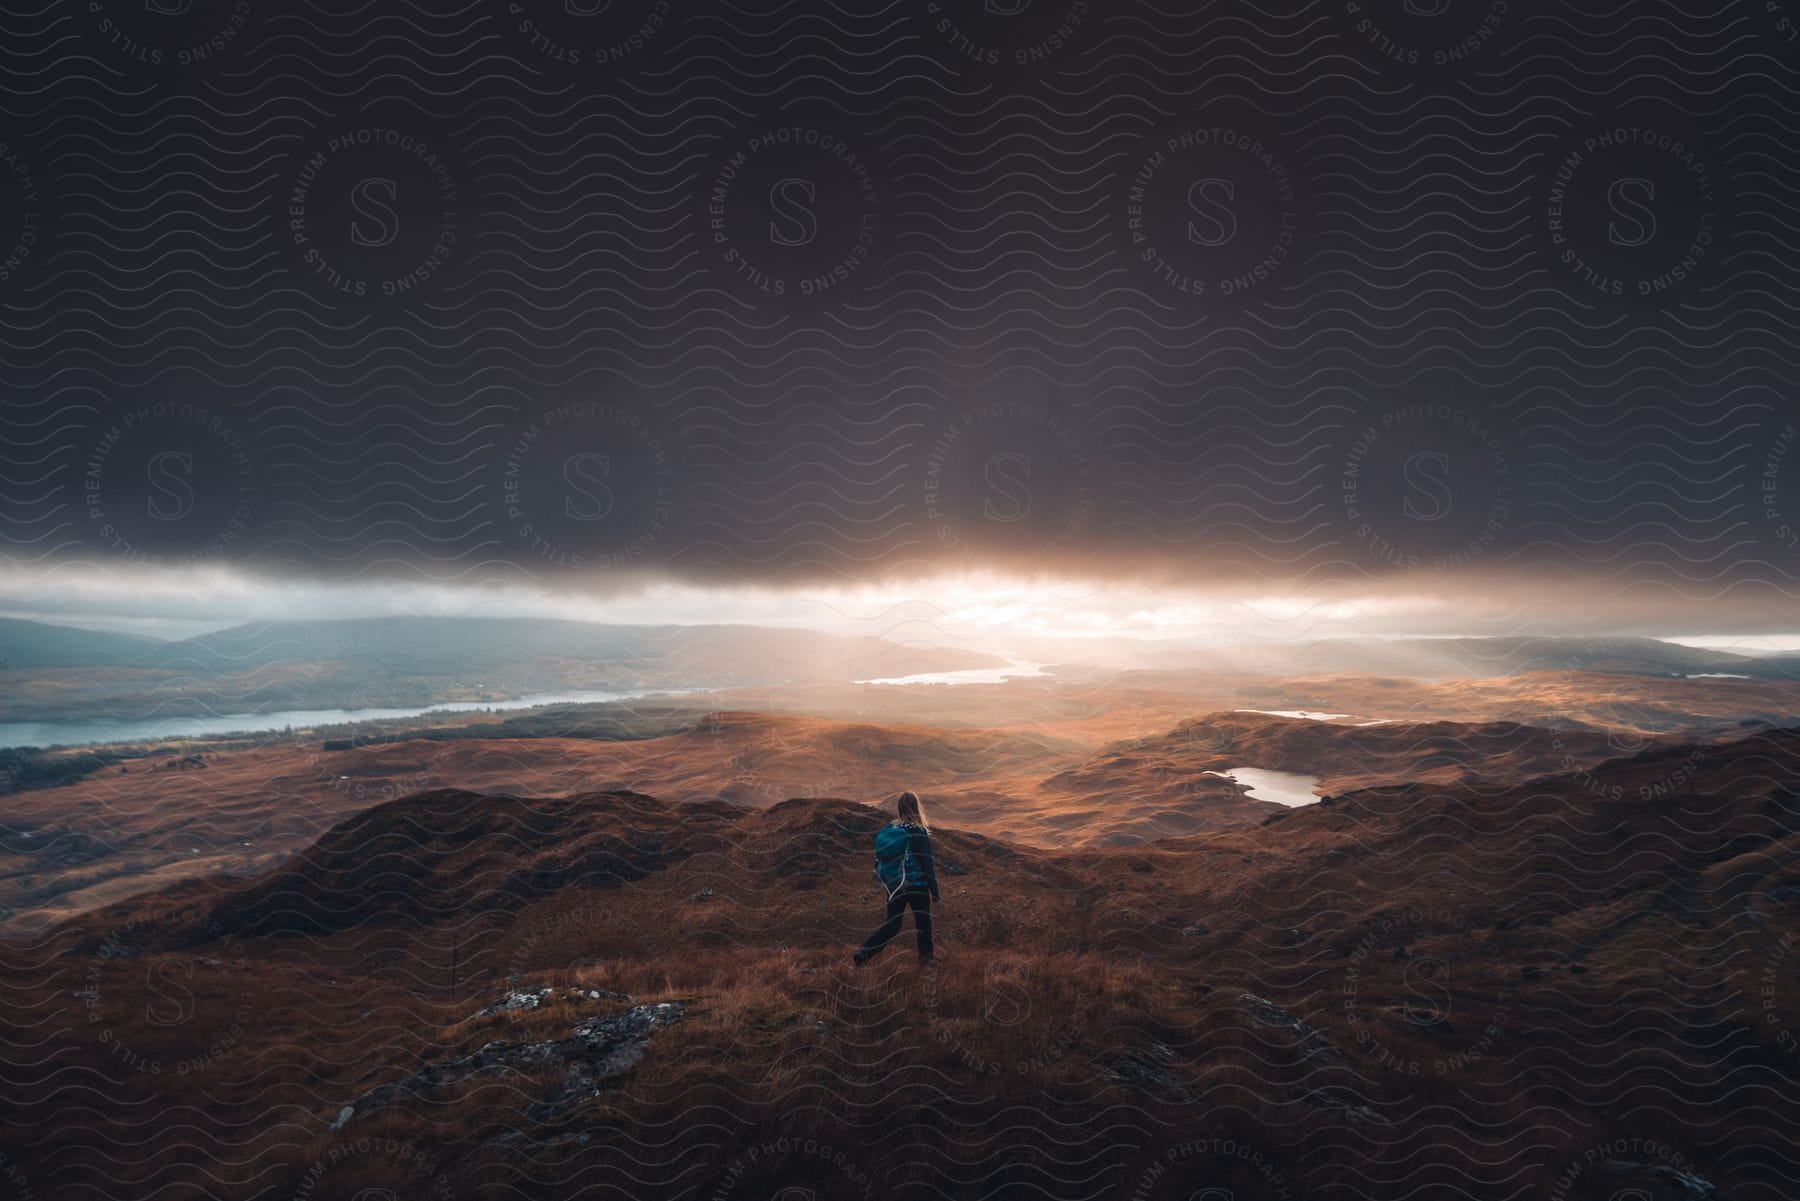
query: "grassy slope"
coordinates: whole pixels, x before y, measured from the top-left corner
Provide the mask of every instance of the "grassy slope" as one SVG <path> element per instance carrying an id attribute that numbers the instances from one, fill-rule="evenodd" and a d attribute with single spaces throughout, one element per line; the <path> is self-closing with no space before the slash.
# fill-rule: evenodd
<path id="1" fill-rule="evenodd" d="M 1800 1019 L 1800 974 L 1784 951 L 1800 928 L 1800 836 L 1795 836 L 1800 733 L 1708 749 L 1671 747 L 1599 769 L 1510 787 L 1402 786 L 1370 790 L 1257 827 L 1116 851 L 1044 852 L 943 829 L 942 966 L 922 972 L 899 947 L 858 973 L 844 954 L 874 917 L 865 848 L 879 815 L 844 801 L 794 801 L 758 811 L 717 804 L 673 805 L 626 793 L 532 802 L 445 791 L 403 799 L 345 821 L 295 862 L 254 883 L 194 882 L 84 918 L 46 941 L 7 947 L 9 1040 L 37 1049 L 6 1067 L 5 1149 L 71 1196 L 284 1197 L 309 1167 L 369 1136 L 408 1140 L 412 1155 L 342 1159 L 332 1180 L 428 1193 L 431 1178 L 455 1177 L 459 1195 L 713 1197 L 798 1185 L 856 1196 L 1188 1196 L 1204 1185 L 1245 1197 L 1610 1197 L 1629 1187 L 1671 1201 L 1671 1179 L 1614 1165 L 1668 1153 L 1741 1201 L 1783 1198 L 1797 1137 L 1794 1030 Z M 510 982 L 604 989 L 689 1007 L 616 1086 L 549 1123 L 522 1114 L 555 1087 L 554 1074 L 498 1073 L 327 1131 L 332 1116 L 371 1087 L 496 1039 L 550 1038 L 625 1001 L 565 999 L 538 1013 L 470 1018 Z M 1645 1153 L 1588 1153 L 1625 1137 Z M 25 1124 L 47 1106 L 58 1123 Z"/>

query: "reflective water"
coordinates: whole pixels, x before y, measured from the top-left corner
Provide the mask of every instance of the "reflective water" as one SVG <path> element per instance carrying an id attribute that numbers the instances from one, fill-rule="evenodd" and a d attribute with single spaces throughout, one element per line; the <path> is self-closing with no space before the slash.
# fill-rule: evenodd
<path id="1" fill-rule="evenodd" d="M 1254 709 L 1238 709 L 1233 711 L 1278 716 L 1295 719 L 1324 721 L 1348 718 L 1354 715 L 1302 710 L 1279 711 Z"/>
<path id="2" fill-rule="evenodd" d="M 1225 770 L 1207 773 L 1232 779 L 1246 788 L 1252 798 L 1297 807 L 1317 803 L 1319 797 L 1314 791 L 1320 780 L 1312 775 L 1253 768 L 1230 768 Z"/>
<path id="3" fill-rule="evenodd" d="M 1045 676 L 1044 664 L 1016 662 L 1004 667 L 969 669 L 854 681 L 859 684 L 880 685 L 1001 683 L 1007 679 Z"/>
<path id="4" fill-rule="evenodd" d="M 76 746 L 110 742 L 138 742 L 183 737 L 207 737 L 231 733 L 276 731 L 435 713 L 525 709 L 541 705 L 609 701 L 672 693 L 678 689 L 581 691 L 533 695 L 509 700 L 444 704 L 412 708 L 321 709 L 176 717 L 78 719 L 0 723 L 0 749 L 21 746 Z"/>

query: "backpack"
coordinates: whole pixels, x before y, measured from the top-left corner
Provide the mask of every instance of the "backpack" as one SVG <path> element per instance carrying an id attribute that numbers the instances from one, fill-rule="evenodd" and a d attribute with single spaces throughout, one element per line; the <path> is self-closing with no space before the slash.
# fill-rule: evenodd
<path id="1" fill-rule="evenodd" d="M 912 829 L 904 825 L 890 824 L 877 831 L 874 838 L 877 875 L 891 897 L 909 884 L 918 882 L 918 870 L 911 851 Z"/>

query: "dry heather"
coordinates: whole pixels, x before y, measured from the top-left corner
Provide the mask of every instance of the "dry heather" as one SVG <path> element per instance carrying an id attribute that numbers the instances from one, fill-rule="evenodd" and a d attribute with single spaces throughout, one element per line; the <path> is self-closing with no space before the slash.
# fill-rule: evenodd
<path id="1" fill-rule="evenodd" d="M 1776 1201 L 1794 1173 L 1800 981 L 1791 942 L 1800 929 L 1799 734 L 1773 734 L 1718 748 L 1665 747 L 1605 766 L 1513 785 L 1398 786 L 1360 791 L 1252 828 L 1126 849 L 1047 853 L 943 828 L 939 964 L 917 965 L 906 933 L 868 968 L 851 968 L 847 951 L 878 917 L 866 848 L 881 815 L 843 800 L 794 800 L 760 811 L 615 793 L 536 801 L 445 790 L 407 797 L 347 820 L 290 863 L 254 881 L 200 880 L 126 902 L 7 946 L 5 1154 L 41 1196 L 240 1199 L 343 1195 L 382 1186 L 401 1196 L 765 1198 L 793 1186 L 824 1196 L 1185 1198 L 1212 1187 L 1240 1199 L 1327 1196 Z M 526 1006 L 482 1014 L 511 991 L 531 994 Z"/>

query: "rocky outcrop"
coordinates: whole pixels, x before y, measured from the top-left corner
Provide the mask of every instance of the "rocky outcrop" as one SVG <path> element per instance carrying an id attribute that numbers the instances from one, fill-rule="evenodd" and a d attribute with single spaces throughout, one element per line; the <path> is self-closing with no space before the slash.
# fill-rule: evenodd
<path id="1" fill-rule="evenodd" d="M 1180 1061 L 1178 1055 L 1165 1044 L 1153 1042 L 1147 1049 L 1126 1051 L 1099 1061 L 1098 1065 L 1107 1080 L 1119 1086 L 1156 1094 L 1176 1103 L 1190 1105 L 1199 1103 L 1200 1097 L 1168 1069 Z"/>
<path id="2" fill-rule="evenodd" d="M 1254 994 L 1244 993 L 1238 998 L 1253 1019 L 1260 1024 L 1284 1030 L 1296 1036 L 1296 1047 L 1303 1060 L 1316 1060 L 1322 1063 L 1340 1064 L 1344 1062 L 1342 1055 L 1323 1032 L 1279 1006 Z"/>
<path id="3" fill-rule="evenodd" d="M 543 987 L 535 989 L 511 989 L 497 1001 L 478 1011 L 473 1017 L 486 1017 L 508 1012 L 536 1010 L 547 1005 L 558 995 L 553 987 Z M 626 994 L 603 990 L 573 988 L 563 990 L 561 996 L 578 1002 L 606 1000 L 629 1003 L 633 1000 Z"/>
<path id="4" fill-rule="evenodd" d="M 1330 1068 L 1344 1068 L 1347 1062 L 1344 1056 L 1323 1032 L 1280 1006 L 1254 994 L 1244 993 L 1238 999 L 1254 1020 L 1262 1025 L 1282 1030 L 1295 1037 L 1294 1050 L 1298 1053 L 1301 1063 Z M 1390 1121 L 1371 1107 L 1361 1094 L 1341 1084 L 1328 1084 L 1312 1089 L 1307 1095 L 1309 1101 L 1331 1114 L 1352 1121 L 1378 1125 L 1391 1125 Z"/>
<path id="5" fill-rule="evenodd" d="M 408 1098 L 432 1099 L 452 1086 L 487 1075 L 559 1068 L 562 1077 L 550 1095 L 528 1104 L 525 1113 L 531 1121 L 551 1121 L 588 1098 L 599 1095 L 602 1082 L 628 1072 L 642 1059 L 654 1031 L 682 1020 L 684 1008 L 678 1001 L 639 1005 L 616 1015 L 586 1019 L 574 1027 L 570 1037 L 539 1042 L 490 1042 L 470 1054 L 430 1066 L 397 1081 L 377 1087 L 340 1111 L 330 1128 L 337 1131 L 359 1118 Z M 513 1008 L 537 1008 L 536 1000 Z M 511 996 L 535 997 L 539 994 L 525 993 Z"/>

